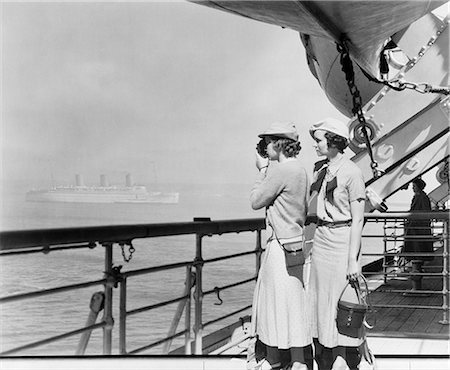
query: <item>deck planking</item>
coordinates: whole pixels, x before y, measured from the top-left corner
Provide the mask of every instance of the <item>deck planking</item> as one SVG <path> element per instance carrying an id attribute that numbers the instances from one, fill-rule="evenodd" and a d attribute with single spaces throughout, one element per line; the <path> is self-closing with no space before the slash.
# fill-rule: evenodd
<path id="1" fill-rule="evenodd" d="M 443 298 L 442 294 L 431 294 L 426 296 L 388 292 L 385 290 L 408 290 L 412 288 L 412 282 L 403 276 L 400 276 L 389 280 L 386 284 L 382 284 L 370 294 L 372 305 L 408 305 L 412 308 L 391 308 L 375 307 L 376 315 L 376 324 L 374 328 L 368 331 L 368 335 L 382 335 L 387 333 L 400 335 L 410 337 L 429 335 L 438 337 L 449 336 L 449 325 L 444 325 L 439 322 L 443 319 L 443 309 L 442 311 Z M 442 292 L 443 286 L 441 276 L 435 276 L 422 279 L 422 290 L 426 290 Z M 424 272 L 442 272 L 442 257 L 437 256 L 431 261 L 427 261 L 424 265 Z M 432 306 L 437 307 L 428 309 L 412 307 L 417 306 Z M 373 322 L 372 318 L 369 314 L 368 321 Z M 442 250 L 437 250 L 436 253 L 442 253 Z"/>

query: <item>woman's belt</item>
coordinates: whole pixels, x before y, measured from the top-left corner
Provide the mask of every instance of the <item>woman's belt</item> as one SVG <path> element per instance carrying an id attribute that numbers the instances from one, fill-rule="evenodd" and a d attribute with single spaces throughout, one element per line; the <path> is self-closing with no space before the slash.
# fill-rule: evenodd
<path id="1" fill-rule="evenodd" d="M 323 226 L 331 228 L 337 228 L 342 227 L 351 226 L 352 222 L 352 220 L 335 221 L 336 222 L 327 221 L 320 219 L 318 219 L 317 226 Z"/>

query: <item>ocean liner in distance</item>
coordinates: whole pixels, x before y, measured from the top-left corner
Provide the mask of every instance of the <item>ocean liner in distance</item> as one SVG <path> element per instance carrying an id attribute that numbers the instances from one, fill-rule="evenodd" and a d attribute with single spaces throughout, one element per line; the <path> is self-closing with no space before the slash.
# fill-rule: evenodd
<path id="1" fill-rule="evenodd" d="M 49 189 L 31 190 L 26 193 L 26 200 L 37 202 L 56 202 L 79 203 L 152 203 L 175 204 L 179 202 L 179 193 L 175 192 L 149 192 L 144 185 L 135 185 L 130 174 L 126 174 L 126 186 L 109 185 L 105 175 L 100 176 L 100 186 L 88 186 L 84 185 L 82 177 L 76 174 L 76 185 L 66 186 L 55 186 Z"/>

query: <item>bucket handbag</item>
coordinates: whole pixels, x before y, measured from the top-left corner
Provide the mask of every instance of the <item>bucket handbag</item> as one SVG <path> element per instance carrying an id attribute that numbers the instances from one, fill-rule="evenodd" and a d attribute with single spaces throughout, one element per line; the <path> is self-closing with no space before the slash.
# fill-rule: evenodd
<path id="1" fill-rule="evenodd" d="M 341 294 L 338 303 L 336 320 L 337 328 L 339 333 L 353 338 L 363 338 L 365 327 L 370 329 L 374 326 L 369 325 L 366 320 L 367 314 L 373 311 L 370 303 L 369 292 L 366 279 L 361 274 L 360 279 L 349 281 L 346 285 Z M 349 302 L 342 300 L 342 296 L 349 285 L 354 289 L 358 300 L 358 303 Z M 362 291 L 360 281 L 362 281 L 365 289 L 365 295 Z"/>

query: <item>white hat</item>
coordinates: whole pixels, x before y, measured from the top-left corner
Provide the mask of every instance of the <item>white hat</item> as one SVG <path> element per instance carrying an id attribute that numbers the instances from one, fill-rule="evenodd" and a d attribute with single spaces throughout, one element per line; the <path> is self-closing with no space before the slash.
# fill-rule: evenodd
<path id="1" fill-rule="evenodd" d="M 314 137 L 314 131 L 321 130 L 326 131 L 337 135 L 349 140 L 349 133 L 348 126 L 344 123 L 336 119 L 332 118 L 327 118 L 323 120 L 316 123 L 311 126 L 310 131 L 310 135 Z"/>
<path id="2" fill-rule="evenodd" d="M 297 141 L 299 136 L 296 129 L 295 125 L 291 122 L 275 122 L 265 131 L 261 134 L 257 135 L 261 138 L 268 136 L 273 136 L 283 138 L 287 138 L 292 140 Z"/>

